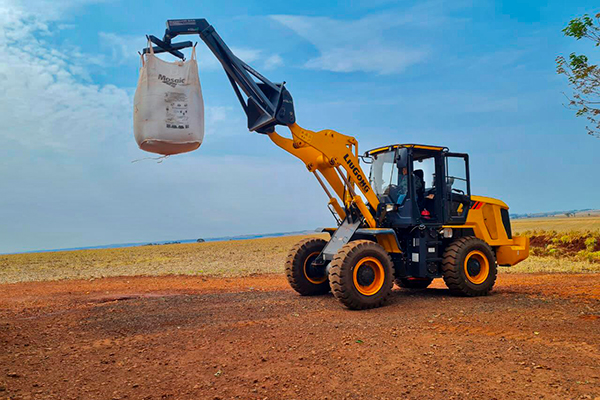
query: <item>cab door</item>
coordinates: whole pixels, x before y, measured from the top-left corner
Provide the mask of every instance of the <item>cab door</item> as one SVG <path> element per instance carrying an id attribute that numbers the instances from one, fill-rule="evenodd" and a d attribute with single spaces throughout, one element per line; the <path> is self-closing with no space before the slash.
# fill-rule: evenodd
<path id="1" fill-rule="evenodd" d="M 445 202 L 445 224 L 464 224 L 466 221 L 471 202 L 470 193 L 470 181 L 468 155 L 460 153 L 445 153 L 445 160 L 444 196 Z"/>

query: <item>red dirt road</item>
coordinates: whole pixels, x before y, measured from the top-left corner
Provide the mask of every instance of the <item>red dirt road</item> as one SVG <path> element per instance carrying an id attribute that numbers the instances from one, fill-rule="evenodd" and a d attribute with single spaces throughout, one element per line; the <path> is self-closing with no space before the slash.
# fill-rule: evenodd
<path id="1" fill-rule="evenodd" d="M 273 275 L 226 279 L 191 277 L 135 277 L 0 285 L 0 398 L 17 399 L 451 399 L 600 399 L 600 274 L 572 275 L 502 275 L 492 296 L 477 299 L 451 297 L 439 281 L 431 289 L 415 292 L 397 289 L 387 307 L 366 311 L 345 311 L 331 295 L 307 298 L 298 296 L 288 288 L 283 276 Z"/>

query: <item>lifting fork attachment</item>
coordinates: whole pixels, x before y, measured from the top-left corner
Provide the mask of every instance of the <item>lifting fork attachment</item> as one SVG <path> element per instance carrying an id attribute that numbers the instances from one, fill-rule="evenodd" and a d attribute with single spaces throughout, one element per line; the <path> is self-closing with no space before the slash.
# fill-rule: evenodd
<path id="1" fill-rule="evenodd" d="M 329 197 L 329 206 L 346 226 L 351 226 L 352 233 L 363 223 L 372 228 L 376 228 L 377 224 L 373 216 L 379 204 L 378 198 L 372 189 L 368 179 L 359 164 L 358 143 L 355 138 L 330 130 L 312 131 L 301 128 L 296 122 L 292 96 L 285 87 L 285 83 L 273 83 L 237 57 L 233 53 L 206 19 L 185 19 L 181 20 L 168 20 L 165 34 L 162 40 L 150 35 L 149 40 L 156 45 L 153 49 L 155 53 L 167 52 L 184 60 L 184 55 L 179 50 L 194 45 L 190 42 L 172 43 L 172 39 L 179 35 L 198 34 L 222 65 L 241 105 L 247 116 L 249 130 L 267 135 L 279 147 L 295 156 L 304 162 L 309 172 L 313 173 Z M 275 125 L 284 125 L 288 127 L 292 135 L 291 139 L 280 136 L 275 130 Z M 356 188 L 360 191 L 366 200 L 366 205 Z M 333 191 L 333 194 L 324 182 L 323 177 Z M 144 49 L 145 54 L 150 49 Z"/>

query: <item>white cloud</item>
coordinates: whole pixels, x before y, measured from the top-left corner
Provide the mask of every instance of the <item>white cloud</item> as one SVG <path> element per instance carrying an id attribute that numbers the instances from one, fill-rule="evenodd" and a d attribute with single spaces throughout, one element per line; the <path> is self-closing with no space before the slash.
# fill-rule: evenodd
<path id="1" fill-rule="evenodd" d="M 76 49 L 63 52 L 38 39 L 39 32 L 50 32 L 46 23 L 48 15 L 54 18 L 55 14 L 39 16 L 13 6 L 1 5 L 0 10 L 0 91 L 0 130 L 3 137 L 33 148 L 45 147 L 49 150 L 69 151 L 87 148 L 95 141 L 118 137 L 120 132 L 127 131 L 131 125 L 131 97 L 127 91 L 111 85 L 100 86 L 89 83 L 88 65 L 97 61 L 82 54 Z"/>
<path id="2" fill-rule="evenodd" d="M 137 61 L 139 58 L 139 52 L 147 46 L 147 41 L 144 35 L 122 35 L 110 32 L 100 32 L 99 35 L 102 49 L 110 53 L 112 62 L 120 64 L 124 64 Z M 269 70 L 275 69 L 283 65 L 283 58 L 278 54 L 274 54 L 270 56 L 265 55 L 265 51 L 253 48 L 232 46 L 231 49 L 234 54 L 243 61 L 249 64 L 257 63 L 262 68 Z M 196 48 L 198 62 L 200 71 L 220 71 L 222 68 L 220 63 L 210 50 L 200 41 Z M 174 58 L 168 54 L 161 53 L 156 55 L 160 58 L 171 62 Z M 191 49 L 184 49 L 183 52 L 188 54 L 188 59 L 191 53 Z"/>
<path id="3" fill-rule="evenodd" d="M 75 24 L 60 24 L 56 27 L 60 30 L 69 30 L 77 28 Z"/>
<path id="4" fill-rule="evenodd" d="M 413 14 L 409 13 L 403 14 L 390 13 L 368 16 L 355 20 L 339 20 L 326 17 L 316 17 L 285 15 L 274 15 L 270 17 L 289 28 L 316 47 L 320 55 L 307 61 L 305 67 L 315 69 L 339 72 L 348 72 L 363 71 L 384 74 L 399 73 L 408 67 L 421 61 L 426 57 L 427 52 L 421 49 L 416 49 L 398 41 L 387 38 L 387 31 L 405 25 L 416 24 Z"/>
<path id="5" fill-rule="evenodd" d="M 133 60 L 139 60 L 140 58 L 138 52 L 141 52 L 144 47 L 148 44 L 144 35 L 119 35 L 109 32 L 99 32 L 100 45 L 102 49 L 110 53 L 112 61 L 121 64 L 125 64 L 130 62 Z"/>
<path id="6" fill-rule="evenodd" d="M 298 161 L 291 159 L 282 163 L 264 155 L 270 151 L 279 155 L 279 150 L 269 145 L 258 157 L 209 155 L 211 144 L 229 151 L 234 141 L 246 143 L 243 112 L 231 113 L 230 107 L 210 106 L 206 108 L 207 143 L 194 153 L 171 158 L 160 164 L 150 162 L 130 163 L 148 155 L 137 149 L 132 132 L 132 89 L 94 83 L 89 67 L 106 62 L 107 58 L 93 57 L 76 48 L 54 47 L 42 39 L 60 32 L 61 13 L 73 12 L 62 3 L 38 1 L 31 5 L 39 11 L 34 12 L 19 3 L 0 0 L 0 136 L 3 151 L 0 164 L 0 252 L 169 239 L 219 236 L 231 234 L 293 230 L 317 226 L 323 218 L 328 222 L 324 196 L 307 196 L 306 185 L 318 186 Z M 301 213 L 288 213 L 295 205 L 284 202 L 272 202 L 273 198 L 296 198 L 306 209 Z M 236 49 L 239 56 L 250 62 L 259 60 L 260 50 Z M 131 49 L 123 47 L 116 49 L 115 57 L 126 57 Z M 255 213 L 269 203 L 269 212 L 257 219 Z M 54 4 L 60 12 L 49 10 Z M 266 139 L 257 135 L 257 142 Z"/>
<path id="7" fill-rule="evenodd" d="M 217 123 L 226 121 L 228 112 L 231 110 L 231 107 L 216 106 L 212 107 L 207 107 L 205 110 L 206 117 L 205 120 L 208 126 Z"/>
<path id="8" fill-rule="evenodd" d="M 237 57 L 249 65 L 254 66 L 260 69 L 272 70 L 278 68 L 284 64 L 282 57 L 278 54 L 266 55 L 264 50 L 252 48 L 231 46 L 230 49 Z M 220 63 L 212 53 L 203 43 L 199 43 L 197 47 L 197 54 L 199 62 L 199 67 L 201 71 L 210 71 L 221 70 L 222 68 Z"/>
<path id="9" fill-rule="evenodd" d="M 26 11 L 30 16 L 35 15 L 38 21 L 42 20 L 47 22 L 52 21 L 57 21 L 89 4 L 109 2 L 113 0 L 0 0 L 0 8 L 4 9 L 5 8 L 11 9 L 15 12 Z"/>
<path id="10" fill-rule="evenodd" d="M 284 64 L 282 57 L 277 54 L 271 56 L 266 59 L 264 64 L 264 68 L 268 70 L 276 69 Z"/>
<path id="11" fill-rule="evenodd" d="M 220 63 L 213 54 L 203 43 L 199 43 L 197 47 L 197 55 L 199 62 L 199 68 L 202 70 L 219 70 L 222 68 Z M 231 51 L 239 58 L 249 64 L 254 62 L 260 59 L 263 52 L 262 50 L 243 47 L 230 47 Z"/>

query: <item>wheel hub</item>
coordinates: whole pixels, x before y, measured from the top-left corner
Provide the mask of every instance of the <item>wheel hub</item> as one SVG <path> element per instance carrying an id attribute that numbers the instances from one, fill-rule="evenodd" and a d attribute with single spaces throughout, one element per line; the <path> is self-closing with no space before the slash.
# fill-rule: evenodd
<path id="1" fill-rule="evenodd" d="M 472 283 L 477 285 L 481 284 L 485 282 L 489 275 L 490 269 L 490 265 L 488 260 L 485 255 L 481 251 L 477 250 L 472 250 L 466 257 L 464 264 L 464 270 L 466 279 Z"/>
<path id="2" fill-rule="evenodd" d="M 314 263 L 320 253 L 316 252 L 308 256 L 305 261 L 304 266 L 304 272 L 306 277 L 311 283 L 316 284 L 320 284 L 326 281 L 327 277 L 326 273 L 325 266 L 315 266 Z"/>
<path id="3" fill-rule="evenodd" d="M 357 275 L 357 279 L 358 283 L 362 286 L 368 286 L 372 284 L 375 278 L 375 273 L 372 267 L 365 265 L 361 266 L 360 265 Z"/>
<path id="4" fill-rule="evenodd" d="M 356 290 L 361 294 L 367 296 L 376 295 L 383 286 L 385 279 L 385 273 L 383 265 L 377 258 L 371 257 L 365 257 L 359 261 L 355 267 L 353 273 L 353 280 Z"/>
<path id="5" fill-rule="evenodd" d="M 469 275 L 473 277 L 478 275 L 481 271 L 481 266 L 480 262 L 476 259 L 472 258 L 468 260 L 467 265 L 467 270 Z"/>

